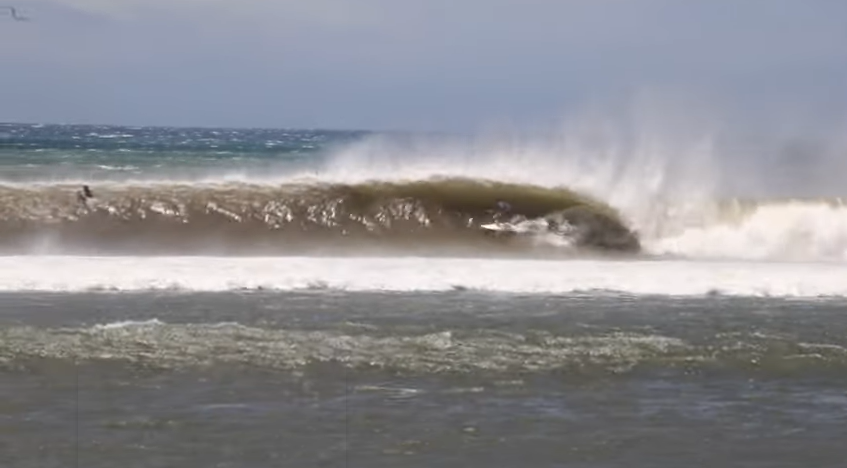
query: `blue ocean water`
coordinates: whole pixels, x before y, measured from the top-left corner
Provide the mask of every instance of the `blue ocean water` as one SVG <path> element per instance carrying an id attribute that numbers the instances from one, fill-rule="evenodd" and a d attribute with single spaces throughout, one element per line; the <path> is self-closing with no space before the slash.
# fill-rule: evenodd
<path id="1" fill-rule="evenodd" d="M 366 137 L 370 132 L 357 131 L 185 128 L 78 125 L 0 124 L 0 164 L 3 168 L 0 180 L 23 181 L 66 179 L 111 180 L 170 178 L 207 173 L 211 175 L 237 170 L 246 175 L 253 174 L 290 165 L 302 167 L 331 150 Z"/>

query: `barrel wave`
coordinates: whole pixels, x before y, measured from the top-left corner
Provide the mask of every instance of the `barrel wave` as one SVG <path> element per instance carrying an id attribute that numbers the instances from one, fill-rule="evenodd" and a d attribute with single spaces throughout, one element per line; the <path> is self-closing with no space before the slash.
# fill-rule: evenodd
<path id="1" fill-rule="evenodd" d="M 501 135 L 472 137 L 249 129 L 198 129 L 0 124 L 0 254 L 189 255 L 375 255 L 496 256 L 556 258 L 599 256 L 698 260 L 847 262 L 847 209 L 844 204 L 842 151 L 815 150 L 800 164 L 791 164 L 792 146 L 767 140 L 753 146 L 697 125 L 681 127 L 661 119 L 658 129 L 649 124 L 572 126 L 550 135 Z M 81 204 L 75 192 L 88 183 L 96 196 Z M 481 227 L 492 222 L 509 223 L 509 231 L 493 233 Z M 737 154 L 746 154 L 743 165 L 735 159 Z"/>
<path id="2" fill-rule="evenodd" d="M 566 188 L 552 188 L 480 179 L 438 177 L 415 181 L 377 181 L 348 184 L 310 181 L 275 184 L 227 183 L 169 183 L 143 184 L 109 183 L 94 187 L 94 198 L 80 200 L 77 195 L 78 185 L 62 184 L 0 185 L 0 245 L 5 253 L 42 252 L 117 254 L 217 254 L 240 255 L 347 253 L 441 254 L 477 253 L 526 255 L 530 253 L 638 253 L 638 237 L 609 205 Z M 532 235 L 492 235 L 479 226 L 497 221 L 539 225 Z M 498 208 L 499 201 L 507 201 L 507 209 Z"/>

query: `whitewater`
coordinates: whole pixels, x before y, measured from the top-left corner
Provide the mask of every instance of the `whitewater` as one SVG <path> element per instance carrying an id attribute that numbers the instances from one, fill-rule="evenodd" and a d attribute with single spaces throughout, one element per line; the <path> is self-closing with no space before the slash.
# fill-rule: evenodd
<path id="1" fill-rule="evenodd" d="M 771 183 L 768 174 L 775 160 L 762 159 L 746 169 L 731 161 L 742 154 L 710 133 L 652 127 L 626 132 L 581 124 L 543 136 L 501 134 L 472 137 L 217 129 L 103 128 L 6 124 L 2 128 L 0 191 L 0 291 L 274 290 L 425 291 L 474 290 L 507 293 L 693 295 L 808 297 L 847 296 L 847 210 L 838 192 L 817 179 L 817 194 Z M 609 255 L 608 242 L 600 241 L 601 251 L 585 251 L 547 230 L 517 239 L 490 239 L 477 229 L 500 198 L 513 203 L 526 224 L 536 222 L 577 204 L 615 215 L 614 229 L 629 229 L 639 240 L 635 255 Z M 81 184 L 91 184 L 97 198 L 81 208 L 74 196 Z M 795 188 L 816 184 L 807 170 L 791 180 Z"/>
<path id="2" fill-rule="evenodd" d="M 842 265 L 802 263 L 681 261 L 628 261 L 572 260 L 565 261 L 421 258 L 345 258 L 295 257 L 273 258 L 191 257 L 108 257 L 34 256 L 36 257 L 0 257 L 0 291 L 92 292 L 105 291 L 351 291 L 420 292 L 469 291 L 503 293 L 549 294 L 707 296 L 712 295 L 810 298 L 847 296 L 847 271 Z"/>

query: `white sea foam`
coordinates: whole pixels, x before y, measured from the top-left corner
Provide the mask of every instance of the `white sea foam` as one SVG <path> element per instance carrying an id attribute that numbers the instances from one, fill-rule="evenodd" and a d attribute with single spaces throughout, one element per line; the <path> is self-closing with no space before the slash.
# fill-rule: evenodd
<path id="1" fill-rule="evenodd" d="M 738 219 L 723 220 L 712 219 L 704 209 L 698 217 L 685 221 L 671 218 L 666 221 L 679 223 L 674 227 L 667 227 L 665 231 L 646 240 L 645 247 L 653 253 L 681 255 L 690 258 L 714 258 L 759 260 L 764 259 L 832 261 L 847 262 L 847 207 L 826 202 L 799 201 L 760 205 Z"/>
<path id="2" fill-rule="evenodd" d="M 459 289 L 512 293 L 542 294 L 593 293 L 600 292 L 642 295 L 694 296 L 712 294 L 811 298 L 831 296 L 847 297 L 847 269 L 838 264 L 805 263 L 679 261 L 675 260 L 625 261 L 578 260 L 566 261 L 455 259 L 433 258 L 318 258 L 302 257 L 278 258 L 198 257 L 121 257 L 19 256 L 0 258 L 0 291 L 138 291 L 163 289 L 193 291 L 221 291 L 251 289 L 283 290 L 332 289 L 352 291 L 447 291 Z"/>
<path id="3" fill-rule="evenodd" d="M 157 319 L 153 319 L 149 320 L 139 321 L 134 321 L 130 320 L 126 321 L 113 322 L 104 324 L 99 324 L 94 326 L 94 330 L 109 330 L 134 327 L 153 326 L 163 325 L 163 323 Z"/>

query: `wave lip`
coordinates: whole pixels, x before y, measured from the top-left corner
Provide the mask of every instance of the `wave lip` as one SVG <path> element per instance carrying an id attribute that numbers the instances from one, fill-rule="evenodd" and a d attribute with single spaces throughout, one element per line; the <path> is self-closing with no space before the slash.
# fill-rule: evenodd
<path id="1" fill-rule="evenodd" d="M 715 295 L 810 298 L 847 297 L 847 269 L 837 264 L 754 262 L 731 262 L 574 260 L 568 261 L 432 258 L 333 258 L 311 257 L 261 258 L 227 257 L 113 257 L 19 256 L 0 258 L 0 291 L 34 291 L 55 292 L 172 290 L 176 291 L 309 290 L 379 291 L 392 292 L 430 292 L 463 290 L 529 294 L 602 294 L 679 296 Z"/>
<path id="2" fill-rule="evenodd" d="M 294 254 L 311 251 L 367 248 L 425 250 L 429 246 L 469 247 L 484 250 L 522 249 L 513 239 L 486 236 L 481 224 L 504 219 L 545 219 L 560 225 L 570 222 L 580 234 L 572 236 L 578 246 L 599 250 L 633 252 L 639 249 L 638 239 L 608 205 L 565 188 L 550 188 L 475 179 L 435 178 L 421 181 L 369 182 L 350 184 L 312 182 L 288 183 L 275 186 L 239 183 L 205 184 L 105 185 L 93 188 L 96 198 L 81 203 L 74 192 L 79 188 L 70 185 L 0 186 L 0 247 L 7 252 L 175 254 Z M 499 201 L 508 201 L 507 210 L 497 210 Z"/>

